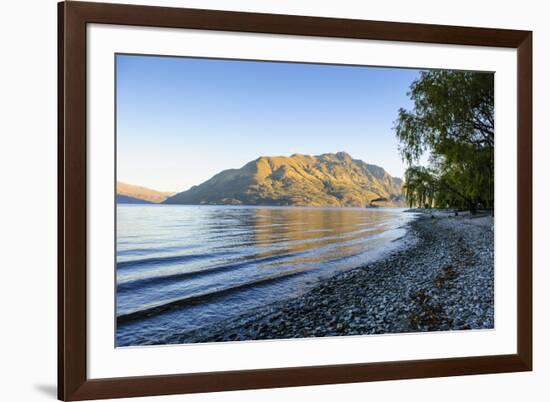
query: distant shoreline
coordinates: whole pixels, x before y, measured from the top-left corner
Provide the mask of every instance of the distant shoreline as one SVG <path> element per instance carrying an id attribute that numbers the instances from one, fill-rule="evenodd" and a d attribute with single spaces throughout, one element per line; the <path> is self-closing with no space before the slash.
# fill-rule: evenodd
<path id="1" fill-rule="evenodd" d="M 222 207 L 245 208 L 291 208 L 314 209 L 342 209 L 365 210 L 385 210 L 389 209 L 394 210 L 407 210 L 407 207 L 393 206 L 367 207 L 353 206 L 325 206 L 279 205 L 265 205 L 261 204 L 253 205 L 241 204 L 237 205 L 233 204 L 175 204 L 153 203 L 128 203 L 122 202 L 115 205 L 120 206 L 126 206 L 147 207 L 154 206 L 177 207 Z"/>
<path id="2" fill-rule="evenodd" d="M 405 240 L 415 242 L 413 246 L 394 253 L 371 264 L 342 273 L 323 281 L 304 295 L 256 309 L 243 316 L 227 320 L 189 333 L 174 335 L 158 340 L 157 344 L 198 343 L 243 340 L 278 339 L 334 336 L 476 329 L 490 329 L 494 327 L 494 301 L 493 276 L 494 262 L 493 219 L 490 215 L 472 216 L 462 213 L 458 216 L 447 210 L 431 210 L 409 224 Z"/>

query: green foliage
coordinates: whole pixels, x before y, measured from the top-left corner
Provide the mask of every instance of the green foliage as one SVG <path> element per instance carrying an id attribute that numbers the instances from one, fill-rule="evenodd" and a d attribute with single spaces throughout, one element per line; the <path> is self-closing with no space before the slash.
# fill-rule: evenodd
<path id="1" fill-rule="evenodd" d="M 417 205 L 425 207 L 433 207 L 437 189 L 437 178 L 435 172 L 428 168 L 420 166 L 414 166 L 407 169 L 405 176 L 405 182 L 403 188 L 407 202 L 408 202 L 410 207 Z"/>
<path id="2" fill-rule="evenodd" d="M 409 166 L 406 173 L 404 188 L 407 200 L 411 206 L 448 207 L 468 208 L 473 211 L 479 207 L 489 208 L 493 206 L 494 198 L 493 182 L 494 172 L 493 156 L 494 152 L 494 74 L 483 73 L 444 71 L 428 71 L 423 73 L 412 84 L 408 95 L 415 104 L 411 112 L 401 108 L 394 128 L 400 143 L 400 153 Z M 416 166 L 424 152 L 430 154 L 430 168 Z"/>

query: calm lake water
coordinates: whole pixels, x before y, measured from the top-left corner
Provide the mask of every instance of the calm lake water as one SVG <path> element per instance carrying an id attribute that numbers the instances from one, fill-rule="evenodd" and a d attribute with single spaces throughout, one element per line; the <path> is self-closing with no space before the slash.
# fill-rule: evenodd
<path id="1" fill-rule="evenodd" d="M 286 298 L 296 296 L 314 286 L 320 279 L 347 269 L 358 267 L 401 245 L 395 241 L 405 234 L 404 224 L 414 216 L 397 209 L 320 208 L 280 207 L 146 205 L 118 204 L 117 209 L 117 346 L 123 346 L 162 343 L 163 338 L 205 327 L 224 319 L 241 315 L 252 309 Z"/>

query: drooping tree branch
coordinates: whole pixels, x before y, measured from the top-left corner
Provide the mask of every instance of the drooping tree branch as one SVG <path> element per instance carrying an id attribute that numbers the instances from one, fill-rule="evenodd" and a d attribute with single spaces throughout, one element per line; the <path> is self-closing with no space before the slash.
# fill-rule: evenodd
<path id="1" fill-rule="evenodd" d="M 475 204 L 480 202 L 491 206 L 493 201 L 494 107 L 493 74 L 449 71 L 424 71 L 412 84 L 408 94 L 415 106 L 410 110 L 400 109 L 394 127 L 397 136 L 400 142 L 399 149 L 402 157 L 409 166 L 405 179 L 405 189 L 409 202 L 422 203 L 427 200 L 438 206 L 468 205 L 469 208 L 475 208 Z M 413 166 L 428 151 L 431 159 L 439 162 L 429 169 L 423 170 Z"/>

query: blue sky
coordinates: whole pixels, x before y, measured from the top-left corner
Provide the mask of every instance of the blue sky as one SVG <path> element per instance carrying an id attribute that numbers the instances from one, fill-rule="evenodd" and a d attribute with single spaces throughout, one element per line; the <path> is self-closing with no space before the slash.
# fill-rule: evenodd
<path id="1" fill-rule="evenodd" d="M 419 74 L 418 70 L 404 69 L 308 64 L 118 55 L 116 60 L 117 76 L 117 180 L 165 191 L 182 191 L 202 182 L 224 169 L 237 168 L 262 155 L 318 154 L 345 151 L 355 158 L 384 167 L 392 175 L 402 177 L 405 167 L 398 153 L 397 142 L 392 127 L 400 107 L 410 108 L 412 104 L 406 94 L 411 83 Z"/>

